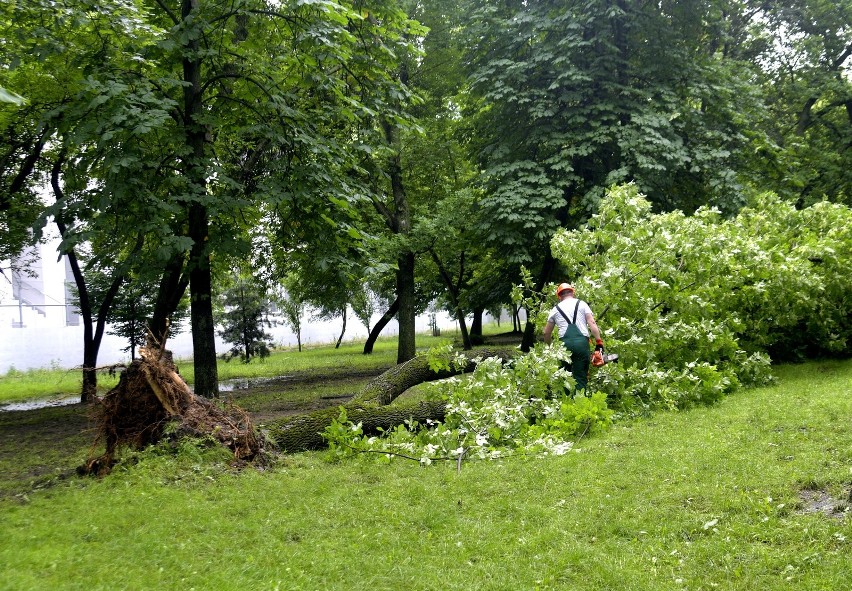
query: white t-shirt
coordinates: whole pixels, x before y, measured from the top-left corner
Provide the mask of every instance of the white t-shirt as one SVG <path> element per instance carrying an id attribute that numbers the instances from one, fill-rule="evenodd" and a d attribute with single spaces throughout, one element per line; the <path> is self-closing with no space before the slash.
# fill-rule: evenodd
<path id="1" fill-rule="evenodd" d="M 564 335 L 568 325 L 567 321 L 557 309 L 558 306 L 563 311 L 569 320 L 573 320 L 575 307 L 579 301 L 579 308 L 577 309 L 576 326 L 584 336 L 589 337 L 589 331 L 586 318 L 586 313 L 593 313 L 587 303 L 572 297 L 568 297 L 557 304 L 551 311 L 548 317 L 548 322 L 554 322 L 558 330 L 558 334 L 560 338 Z"/>

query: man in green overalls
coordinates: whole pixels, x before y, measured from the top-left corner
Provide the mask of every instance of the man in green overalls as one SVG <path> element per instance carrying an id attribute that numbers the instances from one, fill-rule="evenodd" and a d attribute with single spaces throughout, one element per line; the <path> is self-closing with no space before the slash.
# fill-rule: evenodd
<path id="1" fill-rule="evenodd" d="M 562 282 L 555 291 L 560 302 L 552 309 L 545 326 L 543 335 L 545 343 L 550 344 L 552 340 L 554 326 L 558 327 L 559 338 L 571 353 L 571 371 L 576 383 L 576 391 L 585 390 L 587 385 L 591 355 L 589 344 L 589 335 L 594 336 L 596 344 L 595 350 L 603 351 L 603 343 L 600 332 L 590 308 L 586 302 L 574 298 L 575 286 Z"/>

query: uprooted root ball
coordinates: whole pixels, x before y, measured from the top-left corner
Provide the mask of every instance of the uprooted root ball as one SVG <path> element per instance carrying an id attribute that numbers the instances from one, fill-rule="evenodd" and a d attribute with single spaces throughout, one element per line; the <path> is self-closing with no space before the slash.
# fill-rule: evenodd
<path id="1" fill-rule="evenodd" d="M 95 411 L 98 429 L 95 445 L 103 441 L 106 447 L 104 455 L 88 460 L 81 470 L 87 474 L 107 475 L 115 463 L 116 452 L 123 446 L 135 449 L 141 449 L 162 439 L 167 425 L 175 421 L 177 426 L 169 431 L 178 435 L 213 437 L 231 450 L 237 462 L 251 461 L 260 453 L 260 444 L 247 412 L 233 405 L 223 407 L 193 393 L 179 375 L 168 352 L 157 349 L 141 349 L 141 357 L 123 371 L 117 385 L 99 400 Z"/>

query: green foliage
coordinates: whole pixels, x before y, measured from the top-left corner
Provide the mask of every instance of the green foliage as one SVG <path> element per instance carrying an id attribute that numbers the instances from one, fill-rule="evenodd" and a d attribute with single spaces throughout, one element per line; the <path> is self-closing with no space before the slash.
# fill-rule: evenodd
<path id="1" fill-rule="evenodd" d="M 574 227 L 594 212 L 608 185 L 634 179 L 656 205 L 666 209 L 711 203 L 733 210 L 742 202 L 737 177 L 738 156 L 746 150 L 745 133 L 760 105 L 753 88 L 753 68 L 717 53 L 719 37 L 727 34 L 724 14 L 736 7 L 709 11 L 704 3 L 681 4 L 573 0 L 561 2 L 473 2 L 467 51 L 471 87 L 479 101 L 470 103 L 470 119 L 477 138 L 470 143 L 480 161 L 487 195 L 482 202 L 484 230 L 489 241 L 500 245 L 504 256 L 523 263 L 539 260 L 548 240 L 559 227 Z"/>
<path id="2" fill-rule="evenodd" d="M 330 454 L 335 457 L 339 458 L 350 455 L 359 448 L 355 447 L 362 439 L 363 431 L 360 423 L 356 425 L 348 420 L 346 409 L 340 406 L 340 413 L 337 419 L 332 420 L 330 424 L 325 427 L 323 431 L 323 436 L 328 443 L 328 449 Z"/>
<path id="3" fill-rule="evenodd" d="M 601 431 L 612 424 L 613 411 L 608 408 L 605 394 L 601 392 L 596 392 L 590 396 L 577 395 L 572 398 L 563 395 L 559 400 L 559 408 L 531 426 L 530 433 L 539 439 L 562 436 L 567 433 L 580 435 L 591 434 Z"/>
<path id="4" fill-rule="evenodd" d="M 371 328 L 371 320 L 374 314 L 379 311 L 379 308 L 387 305 L 381 298 L 366 285 L 362 285 L 361 289 L 357 289 L 352 293 L 349 304 L 351 306 L 353 313 L 369 332 Z"/>
<path id="5" fill-rule="evenodd" d="M 233 345 L 231 350 L 225 356 L 226 361 L 238 356 L 244 363 L 249 363 L 253 357 L 267 358 L 270 354 L 270 336 L 264 329 L 264 325 L 271 326 L 269 318 L 270 311 L 270 303 L 260 285 L 252 280 L 242 278 L 225 291 L 222 297 L 223 311 L 220 318 L 221 329 L 219 335 L 227 342 Z"/>
<path id="6" fill-rule="evenodd" d="M 593 386 L 628 405 L 632 397 L 644 404 L 681 407 L 697 402 L 715 400 L 740 385 L 761 383 L 768 378 L 768 356 L 785 359 L 817 355 L 848 355 L 852 328 L 848 298 L 852 285 L 849 273 L 842 270 L 852 258 L 852 212 L 844 206 L 824 202 L 800 211 L 770 194 L 758 196 L 736 218 L 724 219 L 717 210 L 702 208 L 689 218 L 680 212 L 652 215 L 650 203 L 631 185 L 613 188 L 586 229 L 559 232 L 552 241 L 554 256 L 562 262 L 580 297 L 590 302 L 604 333 L 607 346 L 620 355 L 620 364 L 606 366 L 594 374 Z"/>
<path id="7" fill-rule="evenodd" d="M 848 0 L 789 0 L 764 5 L 760 24 L 762 37 L 771 41 L 760 54 L 764 100 L 769 108 L 769 116 L 763 124 L 772 140 L 757 145 L 756 175 L 760 184 L 770 186 L 781 195 L 805 206 L 824 200 L 852 205 L 852 153 L 849 149 L 849 138 L 852 131 L 851 107 L 848 98 L 852 89 L 849 68 L 852 43 L 852 3 Z"/>
<path id="8" fill-rule="evenodd" d="M 497 358 L 480 359 L 474 372 L 468 376 L 451 378 L 432 385 L 432 394 L 446 400 L 446 415 L 443 423 L 420 424 L 410 421 L 378 436 L 366 436 L 360 426 L 346 421 L 345 412 L 323 433 L 337 458 L 358 451 L 381 452 L 419 458 L 421 463 L 430 464 L 436 460 L 495 459 L 516 453 L 563 454 L 572 448 L 572 439 L 600 431 L 611 424 L 613 413 L 607 406 L 605 394 L 596 393 L 591 396 L 572 396 L 573 379 L 563 366 L 566 356 L 562 348 L 539 346 L 536 350 L 505 365 Z M 438 369 L 448 369 L 454 362 L 451 348 L 445 345 L 430 355 L 430 365 Z"/>
<path id="9" fill-rule="evenodd" d="M 462 353 L 455 350 L 452 342 L 447 341 L 442 344 L 433 346 L 426 352 L 429 368 L 436 373 L 441 371 L 450 370 L 460 370 L 467 365 L 467 359 Z"/>
<path id="10" fill-rule="evenodd" d="M 296 287 L 296 283 L 293 275 L 289 275 L 280 281 L 278 289 L 274 290 L 274 302 L 281 313 L 283 322 L 293 331 L 297 338 L 298 351 L 302 351 L 301 331 L 303 318 L 306 308 L 306 304 Z"/>

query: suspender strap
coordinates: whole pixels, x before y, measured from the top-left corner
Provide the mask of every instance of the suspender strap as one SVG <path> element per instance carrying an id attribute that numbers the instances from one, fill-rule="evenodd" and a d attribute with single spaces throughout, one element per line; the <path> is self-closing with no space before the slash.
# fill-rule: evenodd
<path id="1" fill-rule="evenodd" d="M 570 326 L 570 324 L 576 324 L 576 320 L 580 301 L 577 299 L 573 316 L 573 323 L 568 317 L 562 309 L 557 305 L 556 308 Z"/>

